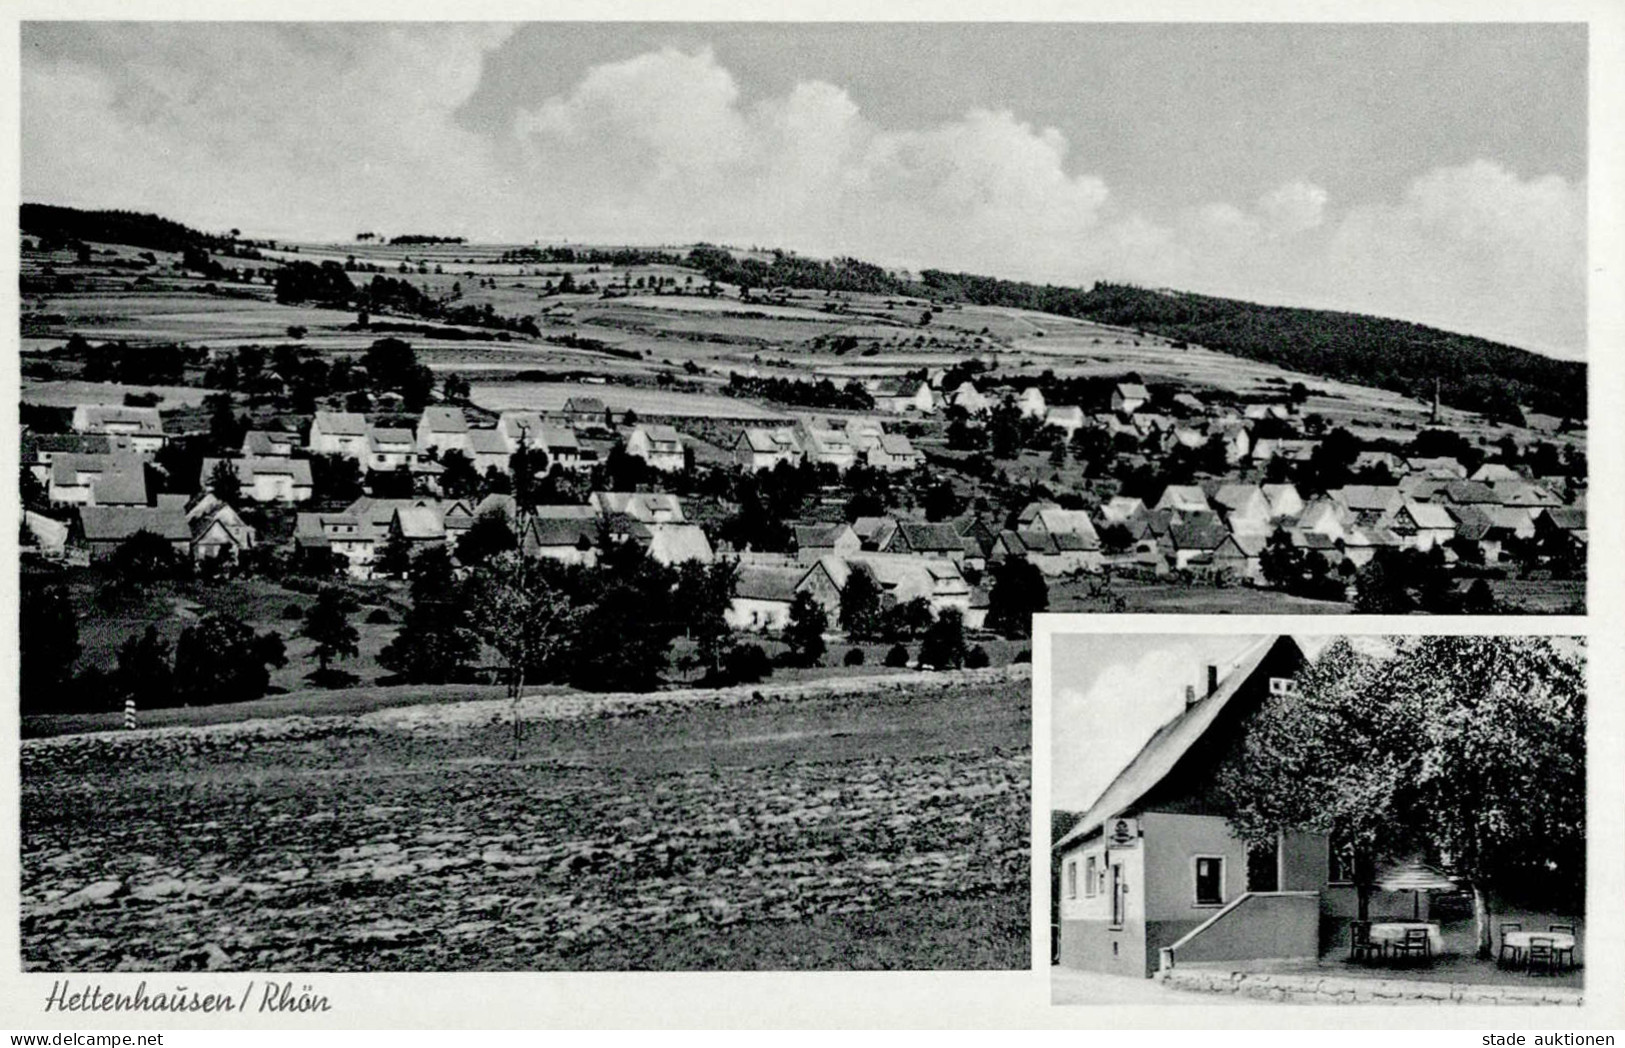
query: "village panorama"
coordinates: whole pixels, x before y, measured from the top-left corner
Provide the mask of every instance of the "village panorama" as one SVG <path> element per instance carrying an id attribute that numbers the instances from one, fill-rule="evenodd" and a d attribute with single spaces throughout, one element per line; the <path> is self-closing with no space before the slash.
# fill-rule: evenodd
<path id="1" fill-rule="evenodd" d="M 1121 284 L 1077 290 L 719 245 L 474 244 L 429 233 L 359 233 L 348 243 L 293 243 L 194 230 L 155 215 L 22 207 L 22 946 L 27 969 L 1026 968 L 1029 950 L 1030 621 L 1037 611 L 1552 613 L 1583 611 L 1586 550 L 1584 367 L 1393 320 L 1266 307 Z"/>

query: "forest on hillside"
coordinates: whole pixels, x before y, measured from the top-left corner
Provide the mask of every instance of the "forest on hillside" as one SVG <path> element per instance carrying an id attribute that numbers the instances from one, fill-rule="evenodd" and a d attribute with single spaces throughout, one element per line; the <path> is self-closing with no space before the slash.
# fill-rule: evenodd
<path id="1" fill-rule="evenodd" d="M 1427 401 L 1436 384 L 1444 404 L 1515 423 L 1524 408 L 1582 423 L 1586 414 L 1587 364 L 1554 359 L 1504 344 L 1404 321 L 1328 310 L 1270 306 L 1223 298 L 1102 282 L 1086 289 L 927 269 L 914 281 L 877 265 L 849 257 L 821 260 L 775 250 L 768 259 L 740 258 L 727 248 L 699 243 L 683 257 L 662 251 L 618 250 L 612 257 L 621 264 L 682 261 L 717 283 L 762 289 L 779 287 L 914 297 L 934 301 L 1020 308 L 1125 327 L 1318 376 L 1369 385 Z M 155 215 L 113 210 L 94 211 L 25 202 L 20 214 L 22 233 L 54 242 L 103 242 L 174 251 L 230 248 L 230 239 L 206 234 Z M 566 260 L 557 254 L 529 250 L 511 261 Z M 591 255 L 571 248 L 571 261 Z"/>

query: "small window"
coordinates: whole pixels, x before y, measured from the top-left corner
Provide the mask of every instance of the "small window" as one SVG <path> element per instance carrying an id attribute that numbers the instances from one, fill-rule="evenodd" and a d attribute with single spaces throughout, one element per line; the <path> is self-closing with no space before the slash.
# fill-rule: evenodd
<path id="1" fill-rule="evenodd" d="M 1224 859 L 1220 857 L 1197 857 L 1195 861 L 1195 903 L 1199 906 L 1222 905 L 1224 901 Z"/>
<path id="2" fill-rule="evenodd" d="M 1093 897 L 1098 894 L 1099 887 L 1098 882 L 1098 866 L 1096 857 L 1091 856 L 1086 859 L 1085 882 L 1085 893 L 1087 897 Z"/>
<path id="3" fill-rule="evenodd" d="M 1075 860 L 1069 861 L 1066 865 L 1066 877 L 1067 899 L 1075 899 L 1077 896 L 1077 864 Z"/>
<path id="4" fill-rule="evenodd" d="M 1269 691 L 1271 695 L 1296 697 L 1300 694 L 1296 680 L 1291 678 L 1271 677 L 1269 681 Z"/>

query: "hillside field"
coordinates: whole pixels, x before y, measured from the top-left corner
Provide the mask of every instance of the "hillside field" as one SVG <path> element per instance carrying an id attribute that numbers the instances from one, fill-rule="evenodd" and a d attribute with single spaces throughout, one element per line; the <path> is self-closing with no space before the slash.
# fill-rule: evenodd
<path id="1" fill-rule="evenodd" d="M 659 696 L 531 696 L 523 705 L 525 736 L 514 754 L 507 703 L 499 698 L 326 714 L 317 699 L 307 715 L 29 740 L 23 744 L 21 915 L 25 970 L 495 970 L 1019 968 L 1028 964 L 1030 718 L 1027 674 L 1000 670 Z"/>

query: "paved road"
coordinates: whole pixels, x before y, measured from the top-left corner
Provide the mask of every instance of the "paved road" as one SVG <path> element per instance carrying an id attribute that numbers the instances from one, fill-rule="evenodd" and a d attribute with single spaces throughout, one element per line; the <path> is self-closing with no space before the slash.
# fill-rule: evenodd
<path id="1" fill-rule="evenodd" d="M 1051 967 L 1052 1005 L 1187 1005 L 1206 1006 L 1257 1003 L 1228 994 L 1193 993 L 1165 988 L 1161 983 L 1154 980 L 1082 971 L 1060 967 Z"/>

